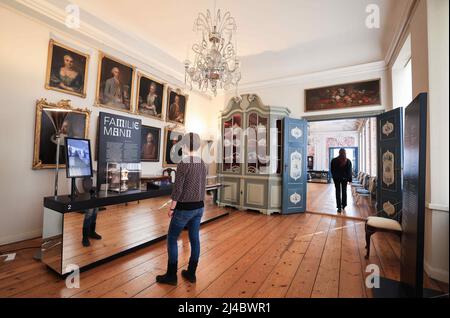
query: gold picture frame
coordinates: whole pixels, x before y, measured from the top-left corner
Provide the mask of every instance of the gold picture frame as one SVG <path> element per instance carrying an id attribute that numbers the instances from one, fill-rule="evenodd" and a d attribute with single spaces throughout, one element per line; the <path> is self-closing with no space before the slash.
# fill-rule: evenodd
<path id="1" fill-rule="evenodd" d="M 89 62 L 90 58 L 89 54 L 80 51 L 60 43 L 50 38 L 48 49 L 47 64 L 45 84 L 45 89 L 52 90 L 85 98 L 86 98 L 86 94 L 88 75 Z M 52 83 L 52 78 L 56 78 L 54 72 L 57 67 L 61 68 L 61 65 L 57 66 L 55 59 L 57 58 L 55 55 L 58 55 L 59 59 L 64 60 L 65 55 L 68 55 L 67 52 L 71 52 L 72 63 L 74 63 L 76 68 L 83 64 L 84 66 L 82 72 L 85 74 L 80 74 L 81 79 L 77 79 L 82 81 L 81 84 L 82 86 L 79 92 L 68 89 L 61 88 Z M 56 46 L 59 49 L 55 49 Z M 85 61 L 82 61 L 84 57 Z"/>
<path id="2" fill-rule="evenodd" d="M 69 129 L 68 136 L 83 138 L 88 138 L 90 118 L 91 111 L 87 109 L 72 108 L 70 100 L 62 100 L 56 103 L 50 103 L 44 98 L 36 101 L 35 129 L 34 146 L 32 169 L 36 170 L 43 169 L 52 169 L 56 168 L 56 163 L 51 162 L 57 158 L 55 158 L 56 150 L 56 144 L 52 144 L 51 138 L 54 133 L 54 128 L 49 119 L 45 117 L 44 108 L 53 108 L 70 110 L 72 112 L 68 115 Z M 70 119 L 74 125 L 81 122 L 84 122 L 84 127 L 70 127 Z M 65 161 L 62 161 L 59 166 L 61 168 L 65 168 Z M 42 140 L 47 140 L 48 142 L 44 145 Z M 64 157 L 64 152 L 60 152 L 63 159 Z M 45 121 L 45 128 L 43 124 L 43 117 Z M 55 150 L 50 149 L 55 147 Z M 60 143 L 63 144 L 64 140 Z"/>
<path id="3" fill-rule="evenodd" d="M 381 78 L 374 78 L 365 80 L 345 83 L 341 84 L 337 84 L 305 89 L 304 92 L 304 111 L 308 112 L 327 111 L 358 108 L 359 107 L 370 107 L 382 105 L 381 82 Z M 348 90 L 359 90 L 360 88 L 364 88 L 365 93 L 358 93 L 356 97 L 349 96 L 345 96 Z M 334 100 L 332 91 L 338 91 L 342 89 L 344 96 L 340 96 L 340 101 L 336 102 L 337 96 Z M 326 96 L 324 104 L 320 106 L 318 102 L 312 103 L 313 98 L 314 99 L 318 100 L 320 95 Z M 335 103 L 335 105 L 330 104 L 332 99 Z M 346 103 L 345 98 L 350 98 Z M 373 96 L 369 96 L 370 92 Z"/>
<path id="4" fill-rule="evenodd" d="M 141 125 L 141 162 L 160 162 L 161 146 L 161 128 L 152 126 L 145 125 Z M 155 151 L 155 156 L 154 158 L 150 158 L 146 157 L 145 151 L 146 139 L 149 133 L 152 133 L 154 138 L 154 145 L 156 146 Z"/>
<path id="5" fill-rule="evenodd" d="M 166 92 L 167 84 L 157 80 L 152 77 L 145 74 L 143 72 L 137 71 L 137 78 L 136 83 L 137 89 L 135 99 L 135 114 L 159 120 L 164 121 L 165 115 L 164 104 L 166 100 Z M 161 93 L 160 103 L 161 102 L 160 116 L 153 116 L 148 113 L 140 111 L 140 105 L 141 91 L 142 93 L 141 86 L 141 79 L 146 79 L 147 81 L 156 83 L 159 86 Z"/>
<path id="6" fill-rule="evenodd" d="M 99 51 L 98 64 L 98 70 L 96 87 L 95 106 L 107 108 L 133 114 L 134 112 L 133 108 L 134 94 L 135 77 L 136 69 L 133 65 L 129 64 L 111 56 L 103 52 Z M 127 99 L 129 103 L 128 107 L 115 106 L 107 102 L 105 104 L 105 99 L 101 90 L 106 83 L 107 79 L 104 79 L 108 72 L 103 73 L 103 65 L 104 59 L 110 60 L 110 72 L 115 67 L 119 68 L 120 73 L 125 69 L 128 68 L 131 73 L 125 76 L 129 78 L 127 82 L 129 85 L 129 90 L 123 90 L 123 94 L 127 94 L 129 95 Z M 125 103 L 124 106 L 128 106 Z"/>
<path id="7" fill-rule="evenodd" d="M 177 133 L 182 137 L 183 137 L 185 133 L 185 129 L 181 129 L 177 126 L 172 127 L 167 125 L 164 129 L 164 140 L 162 152 L 163 157 L 163 161 L 162 165 L 164 168 L 171 167 L 176 167 L 177 165 L 176 163 L 168 162 L 168 156 L 172 150 L 173 144 L 171 145 L 168 144 L 169 134 L 172 131 Z M 178 141 L 176 142 L 178 142 L 182 139 L 178 139 Z M 172 138 L 172 140 L 176 140 L 174 139 Z"/>
<path id="8" fill-rule="evenodd" d="M 170 123 L 174 123 L 175 124 L 184 126 L 186 124 L 187 102 L 188 104 L 189 95 L 185 94 L 182 93 L 180 89 L 173 89 L 170 87 L 167 88 L 166 105 L 166 121 Z M 181 113 L 182 111 L 183 119 L 180 121 L 169 117 L 172 117 L 171 110 L 172 102 L 175 97 L 176 96 L 180 96 L 184 98 L 184 102 L 180 106 L 182 109 Z M 172 94 L 174 94 L 173 96 L 172 98 Z"/>

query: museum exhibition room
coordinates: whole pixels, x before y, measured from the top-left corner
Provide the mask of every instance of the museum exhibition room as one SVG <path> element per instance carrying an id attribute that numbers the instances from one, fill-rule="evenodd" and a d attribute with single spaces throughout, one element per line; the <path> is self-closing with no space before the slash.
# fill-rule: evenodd
<path id="1" fill-rule="evenodd" d="M 369 302 L 376 298 L 449 298 L 449 0 L 441 0 L 67 0 L 0 0 L 1 129 L 0 240 L 0 299 L 51 298 L 121 298 L 167 299 L 183 306 L 167 308 L 175 312 L 276 312 L 271 302 L 288 303 L 313 298 L 351 298 Z M 213 299 L 231 299 L 208 308 Z M 186 298 L 201 298 L 191 304 Z"/>

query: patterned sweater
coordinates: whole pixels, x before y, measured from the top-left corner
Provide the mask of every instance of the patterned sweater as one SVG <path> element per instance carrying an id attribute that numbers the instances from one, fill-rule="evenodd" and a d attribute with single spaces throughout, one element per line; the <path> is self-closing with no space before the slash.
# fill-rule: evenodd
<path id="1" fill-rule="evenodd" d="M 177 166 L 175 182 L 171 197 L 175 201 L 182 203 L 195 202 L 201 202 L 204 200 L 206 183 L 207 169 L 206 165 L 202 159 L 198 157 L 193 157 L 192 156 L 183 158 L 181 162 Z"/>

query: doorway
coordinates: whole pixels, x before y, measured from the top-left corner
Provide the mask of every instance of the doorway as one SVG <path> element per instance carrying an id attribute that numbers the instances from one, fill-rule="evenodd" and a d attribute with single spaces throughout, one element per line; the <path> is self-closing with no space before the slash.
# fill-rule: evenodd
<path id="1" fill-rule="evenodd" d="M 353 176 L 357 178 L 359 171 L 376 178 L 377 172 L 377 125 L 376 116 L 366 117 L 308 121 L 308 163 L 307 206 L 306 211 L 312 212 L 338 215 L 336 204 L 335 189 L 330 170 L 331 160 L 337 156 L 341 148 L 346 149 L 347 157 L 352 162 Z M 370 196 L 361 196 L 352 191 L 352 186 L 348 185 L 347 191 L 348 205 L 341 215 L 345 216 L 365 219 L 369 216 L 376 214 L 375 203 L 375 192 Z"/>
<path id="2" fill-rule="evenodd" d="M 332 159 L 338 157 L 341 148 L 345 149 L 347 158 L 352 162 L 352 167 L 353 175 L 355 176 L 358 174 L 359 170 L 358 165 L 359 167 L 358 152 L 359 147 L 330 147 L 329 150 L 329 163 L 331 164 Z M 329 169 L 331 170 L 330 166 Z"/>

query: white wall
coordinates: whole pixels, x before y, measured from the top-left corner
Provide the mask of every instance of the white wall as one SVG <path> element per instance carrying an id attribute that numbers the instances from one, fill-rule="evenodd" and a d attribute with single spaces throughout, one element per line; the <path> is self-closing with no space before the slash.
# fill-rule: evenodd
<path id="1" fill-rule="evenodd" d="M 449 2 L 445 0 L 420 0 L 412 15 L 411 20 L 406 32 L 411 37 L 411 54 L 412 94 L 413 98 L 422 92 L 428 92 L 428 114 L 427 151 L 426 210 L 425 239 L 425 270 L 431 277 L 445 282 L 449 282 L 449 202 L 448 198 L 449 188 L 449 124 L 448 120 L 449 104 L 449 92 L 448 88 L 449 82 L 448 62 L 449 50 L 449 20 L 448 16 L 449 8 Z"/>
<path id="2" fill-rule="evenodd" d="M 429 211 L 427 219 L 427 226 L 429 230 L 426 234 L 427 244 L 425 266 L 427 270 L 440 280 L 449 281 L 449 120 L 449 2 L 444 0 L 427 0 L 428 49 L 429 105 L 429 144 L 430 154 L 429 159 L 430 165 L 430 184 Z"/>
<path id="3" fill-rule="evenodd" d="M 64 99 L 70 99 L 73 106 L 91 109 L 91 116 L 89 134 L 93 150 L 95 146 L 98 112 L 102 111 L 132 116 L 128 114 L 93 106 L 95 96 L 97 73 L 97 53 L 100 49 L 118 58 L 130 63 L 164 81 L 173 84 L 165 75 L 148 69 L 145 64 L 129 55 L 122 54 L 106 46 L 88 44 L 73 36 L 68 36 L 60 31 L 0 6 L 0 67 L 1 71 L 0 84 L 0 92 L 2 92 L 2 104 L 0 108 L 0 141 L 1 157 L 0 174 L 2 181 L 0 185 L 0 245 L 11 242 L 40 236 L 42 228 L 43 197 L 53 194 L 54 170 L 32 170 L 35 120 L 35 101 L 43 97 L 52 103 Z M 90 58 L 87 92 L 87 99 L 44 89 L 48 44 L 50 37 L 89 54 Z M 186 129 L 202 133 L 204 138 L 215 138 L 217 130 L 217 112 L 222 105 L 203 95 L 191 92 L 187 107 Z M 143 174 L 160 174 L 162 170 L 162 163 L 147 163 L 143 164 Z M 68 185 L 64 170 L 60 173 L 60 194 L 68 193 Z M 140 117 L 145 125 L 164 127 L 166 122 Z M 162 128 L 162 143 L 164 131 Z"/>
<path id="4" fill-rule="evenodd" d="M 291 116 L 298 118 L 309 116 L 335 114 L 349 114 L 368 111 L 379 110 L 383 110 L 391 104 L 391 87 L 388 81 L 386 68 L 384 62 L 377 62 L 360 65 L 316 73 L 293 77 L 289 77 L 245 86 L 240 88 L 240 93 L 246 93 L 257 94 L 261 98 L 263 103 L 267 105 L 288 107 L 291 111 Z M 311 112 L 304 112 L 304 91 L 307 89 L 332 85 L 375 79 L 381 78 L 381 106 L 357 107 L 351 109 Z M 226 96 L 227 102 L 231 96 Z"/>

